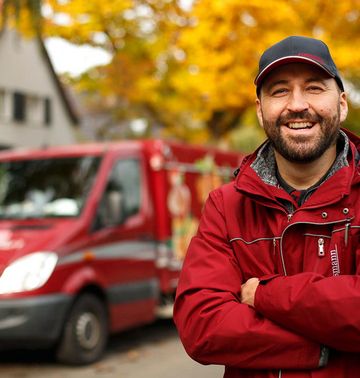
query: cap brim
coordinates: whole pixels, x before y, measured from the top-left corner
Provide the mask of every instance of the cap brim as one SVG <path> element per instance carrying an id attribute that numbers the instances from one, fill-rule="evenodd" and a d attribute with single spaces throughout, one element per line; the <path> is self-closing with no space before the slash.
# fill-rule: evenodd
<path id="1" fill-rule="evenodd" d="M 334 78 L 335 76 L 334 74 L 330 72 L 327 68 L 318 62 L 307 57 L 301 56 L 288 56 L 276 60 L 274 61 L 263 69 L 256 77 L 254 81 L 254 82 L 256 86 L 262 85 L 261 84 L 264 79 L 271 71 L 280 66 L 290 63 L 294 63 L 298 62 L 311 64 L 316 66 L 320 68 L 329 74 L 329 76 L 330 76 Z"/>

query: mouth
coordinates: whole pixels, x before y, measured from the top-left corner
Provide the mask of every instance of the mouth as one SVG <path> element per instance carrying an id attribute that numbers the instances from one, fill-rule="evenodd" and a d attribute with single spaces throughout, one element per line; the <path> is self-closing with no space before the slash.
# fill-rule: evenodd
<path id="1" fill-rule="evenodd" d="M 303 122 L 289 122 L 285 123 L 286 126 L 291 129 L 298 130 L 304 129 L 308 129 L 312 128 L 315 124 L 314 122 L 307 122 L 301 121 Z"/>

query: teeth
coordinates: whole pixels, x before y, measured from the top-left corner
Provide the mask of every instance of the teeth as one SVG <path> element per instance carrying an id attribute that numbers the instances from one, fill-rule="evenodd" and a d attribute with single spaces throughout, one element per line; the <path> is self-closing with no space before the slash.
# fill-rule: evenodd
<path id="1" fill-rule="evenodd" d="M 294 122 L 292 123 L 288 123 L 288 127 L 292 129 L 301 129 L 309 127 L 312 127 L 312 123 L 308 122 Z"/>

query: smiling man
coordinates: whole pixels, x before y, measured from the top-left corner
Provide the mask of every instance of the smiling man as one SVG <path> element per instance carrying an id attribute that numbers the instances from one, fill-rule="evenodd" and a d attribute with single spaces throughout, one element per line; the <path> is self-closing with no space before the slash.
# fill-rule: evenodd
<path id="1" fill-rule="evenodd" d="M 237 173 L 236 180 L 210 193 L 198 230 L 189 247 L 178 288 L 174 312 L 174 317 L 181 339 L 189 355 L 201 363 L 225 365 L 225 378 L 258 377 L 288 377 L 347 378 L 360 377 L 360 215 L 358 209 L 360 188 L 359 139 L 340 127 L 347 115 L 347 102 L 342 81 L 328 49 L 322 41 L 293 35 L 277 43 L 264 52 L 259 63 L 259 72 L 255 80 L 257 97 L 256 103 L 259 122 L 269 138 L 258 150 L 244 159 Z"/>

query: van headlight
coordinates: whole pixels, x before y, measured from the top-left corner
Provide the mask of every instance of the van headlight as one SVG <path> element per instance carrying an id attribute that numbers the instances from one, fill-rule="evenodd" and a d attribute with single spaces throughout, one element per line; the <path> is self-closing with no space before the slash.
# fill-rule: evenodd
<path id="1" fill-rule="evenodd" d="M 0 278 L 0 294 L 7 294 L 27 291 L 36 289 L 44 285 L 51 275 L 56 265 L 58 258 L 57 254 L 50 252 L 36 252 L 20 258 L 16 260 L 6 267 Z"/>

